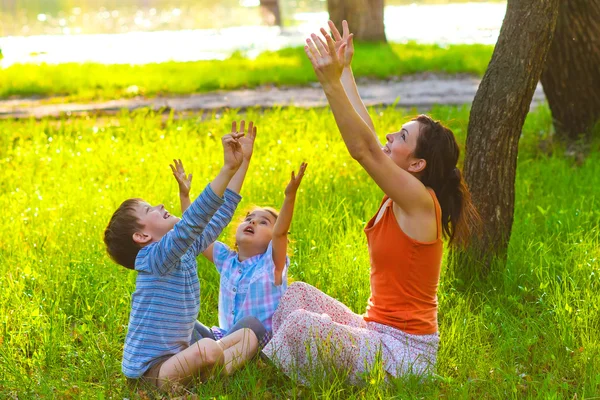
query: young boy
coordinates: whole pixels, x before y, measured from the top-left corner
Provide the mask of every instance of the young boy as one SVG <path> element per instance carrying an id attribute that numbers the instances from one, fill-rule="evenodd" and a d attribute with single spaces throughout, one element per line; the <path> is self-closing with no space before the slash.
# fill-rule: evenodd
<path id="1" fill-rule="evenodd" d="M 200 291 L 197 273 L 196 257 L 212 243 L 230 221 L 234 211 L 241 198 L 231 187 L 240 187 L 246 173 L 247 163 L 241 168 L 243 157 L 242 141 L 252 149 L 254 135 L 244 138 L 244 133 L 233 130 L 222 138 L 224 153 L 224 166 L 216 177 L 186 211 L 181 219 L 169 214 L 162 205 L 152 206 L 140 199 L 127 199 L 114 213 L 105 231 L 104 240 L 110 257 L 121 266 L 137 270 L 136 289 L 132 296 L 132 306 L 124 350 L 122 365 L 123 372 L 128 378 L 141 379 L 164 391 L 175 385 L 187 385 L 195 376 L 206 377 L 218 366 L 224 366 L 225 373 L 229 374 L 241 366 L 256 353 L 258 342 L 256 335 L 249 329 L 243 328 L 218 341 L 204 339 L 194 342 L 192 336 L 199 308 Z"/>

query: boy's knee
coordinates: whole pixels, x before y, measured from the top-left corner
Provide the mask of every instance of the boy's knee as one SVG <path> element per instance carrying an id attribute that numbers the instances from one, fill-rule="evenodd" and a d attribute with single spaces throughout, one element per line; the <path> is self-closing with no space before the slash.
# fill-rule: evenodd
<path id="1" fill-rule="evenodd" d="M 217 342 L 211 339 L 205 338 L 197 342 L 196 345 L 197 356 L 204 362 L 210 365 L 214 365 L 218 364 L 222 362 L 224 358 L 224 354 L 222 349 Z"/>
<path id="2" fill-rule="evenodd" d="M 248 328 L 243 328 L 240 330 L 244 333 L 243 334 L 244 341 L 248 341 L 250 345 L 254 345 L 258 343 L 258 338 L 254 331 L 252 329 Z"/>

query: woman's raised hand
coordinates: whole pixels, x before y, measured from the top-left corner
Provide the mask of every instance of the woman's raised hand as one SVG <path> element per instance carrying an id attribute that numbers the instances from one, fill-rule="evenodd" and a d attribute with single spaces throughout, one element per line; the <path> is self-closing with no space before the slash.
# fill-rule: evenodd
<path id="1" fill-rule="evenodd" d="M 354 52 L 353 39 L 353 34 L 350 33 L 347 21 L 343 19 L 342 24 L 343 32 L 341 36 L 339 32 L 333 21 L 329 20 L 328 24 L 334 39 L 336 53 L 342 45 L 342 44 L 346 43 L 345 50 L 341 59 L 345 67 L 350 67 Z M 321 33 L 326 34 L 325 29 L 321 28 Z"/>
<path id="2" fill-rule="evenodd" d="M 337 49 L 333 39 L 323 28 L 322 31 L 325 41 L 324 41 L 315 34 L 312 34 L 310 39 L 306 41 L 305 51 L 322 86 L 325 86 L 331 83 L 339 82 L 342 73 L 345 66 L 345 52 L 348 42 L 342 42 Z"/>

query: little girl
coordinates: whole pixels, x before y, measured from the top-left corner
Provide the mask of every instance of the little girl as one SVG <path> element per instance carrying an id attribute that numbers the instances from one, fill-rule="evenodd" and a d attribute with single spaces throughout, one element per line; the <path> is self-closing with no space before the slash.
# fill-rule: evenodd
<path id="1" fill-rule="evenodd" d="M 220 274 L 220 287 L 218 311 L 219 327 L 207 328 L 197 323 L 196 329 L 202 336 L 218 340 L 227 334 L 233 326 L 246 317 L 253 316 L 263 324 L 268 333 L 260 339 L 262 347 L 270 340 L 272 328 L 272 317 L 287 286 L 287 269 L 290 263 L 287 255 L 288 233 L 291 223 L 297 190 L 302 180 L 307 164 L 302 163 L 297 176 L 293 171 L 289 183 L 285 190 L 285 198 L 280 212 L 268 207 L 258 207 L 249 212 L 237 228 L 235 237 L 237 252 L 231 249 L 224 243 L 217 241 L 210 245 L 202 254 L 214 264 Z M 179 186 L 182 212 L 188 207 L 184 199 L 188 198 L 191 184 L 191 175 L 187 177 L 180 159 L 171 167 Z M 256 331 L 256 327 L 247 326 Z"/>

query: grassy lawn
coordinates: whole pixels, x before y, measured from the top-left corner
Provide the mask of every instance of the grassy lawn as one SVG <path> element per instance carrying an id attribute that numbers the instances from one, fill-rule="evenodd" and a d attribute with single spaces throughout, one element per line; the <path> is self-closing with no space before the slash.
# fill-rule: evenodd
<path id="1" fill-rule="evenodd" d="M 235 111 L 182 121 L 142 111 L 115 117 L 32 121 L 0 121 L 0 207 L 4 215 L 0 233 L 0 398 L 144 398 L 144 393 L 131 393 L 119 368 L 136 274 L 110 262 L 102 246 L 102 232 L 113 210 L 127 197 L 141 197 L 153 203 L 162 201 L 171 212 L 179 213 L 177 186 L 167 165 L 174 156 L 182 159 L 194 177 L 193 194 L 197 194 L 216 173 L 222 157 L 218 138 L 237 115 Z M 385 386 L 379 373 L 365 379 L 364 387 L 351 388 L 338 381 L 316 380 L 312 388 L 301 387 L 267 364 L 256 362 L 229 379 L 218 379 L 191 389 L 202 398 L 452 398 L 588 398 L 600 394 L 600 197 L 600 145 L 580 166 L 563 156 L 559 148 L 551 154 L 538 148 L 538 141 L 547 137 L 552 124 L 548 109 L 542 106 L 526 121 L 518 163 L 515 220 L 507 265 L 468 291 L 461 291 L 451 270 L 444 269 L 439 294 L 440 349 L 435 377 L 422 381 L 406 378 Z M 310 163 L 298 197 L 292 232 L 292 279 L 309 282 L 362 314 L 369 294 L 369 262 L 363 226 L 376 211 L 382 194 L 347 153 L 328 110 L 291 109 L 248 111 L 260 128 L 254 157 L 244 189 L 239 217 L 250 204 L 280 206 L 290 170 L 306 160 Z M 213 266 L 199 258 L 202 297 L 199 319 L 208 325 L 217 323 L 218 276 Z M 431 113 L 451 126 L 462 144 L 465 140 L 468 108 L 434 108 Z M 389 108 L 380 112 L 375 121 L 380 135 L 398 128 L 410 114 Z M 269 54 L 269 58 L 298 62 L 298 70 L 307 69 L 298 50 Z M 227 63 L 268 65 L 260 61 L 232 60 Z M 363 75 L 376 74 L 363 65 L 356 65 Z M 256 73 L 257 81 L 273 75 Z M 230 242 L 231 228 L 223 236 Z M 71 87 L 82 84 L 80 76 Z M 403 61 L 408 73 L 412 65 Z"/>
<path id="2" fill-rule="evenodd" d="M 168 95 L 177 95 L 222 89 L 226 90 L 264 85 L 304 85 L 315 81 L 314 73 L 302 48 L 289 48 L 278 51 L 263 53 L 253 60 L 237 54 L 223 61 L 171 62 L 133 66 L 129 65 L 80 64 L 38 65 L 31 64 L 15 65 L 0 71 L 0 98 L 36 96 L 66 96 L 68 101 L 108 100 L 122 97 Z M 483 76 L 494 47 L 486 45 L 450 45 L 446 47 L 411 43 L 383 45 L 358 43 L 354 63 L 355 74 L 360 77 L 385 78 L 422 72 L 468 73 Z"/>

